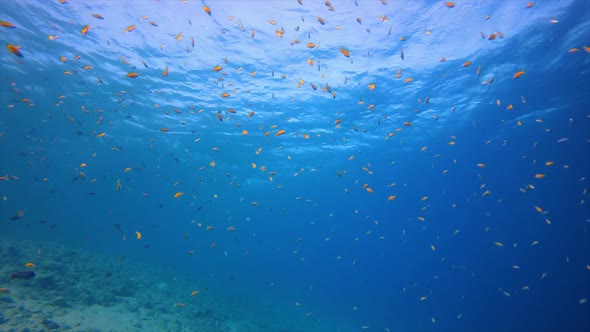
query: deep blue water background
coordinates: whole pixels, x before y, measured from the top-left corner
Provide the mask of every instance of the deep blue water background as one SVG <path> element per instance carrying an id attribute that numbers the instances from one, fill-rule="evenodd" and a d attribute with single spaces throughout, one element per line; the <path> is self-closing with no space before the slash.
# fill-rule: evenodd
<path id="1" fill-rule="evenodd" d="M 275 308 L 272 317 L 317 330 L 382 330 L 403 331 L 590 331 L 590 306 L 579 301 L 590 297 L 590 212 L 588 206 L 590 53 L 582 48 L 590 45 L 590 6 L 588 1 L 537 1 L 527 10 L 525 1 L 456 1 L 453 9 L 440 2 L 380 1 L 333 1 L 334 12 L 322 2 L 277 1 L 265 3 L 225 1 L 207 3 L 174 1 L 94 2 L 3 2 L 0 18 L 17 26 L 0 30 L 1 43 L 20 45 L 24 58 L 16 57 L 3 47 L 0 62 L 0 173 L 19 177 L 0 182 L 0 237 L 59 240 L 177 269 L 178 273 L 225 292 L 243 309 L 266 316 L 265 305 Z M 482 39 L 478 32 L 502 31 L 504 38 Z M 310 87 L 311 81 L 321 88 L 329 83 L 337 97 Z M 350 60 L 340 53 L 341 46 L 351 51 Z M 20 210 L 26 211 L 20 220 L 9 220 Z M 86 37 L 79 30 L 86 24 L 92 25 Z M 513 80 L 513 74 L 524 68 L 527 74 Z M 141 73 L 135 80 L 125 77 L 131 71 Z M 315 50 L 304 47 L 310 41 L 320 46 Z M 227 76 L 211 69 L 220 64 Z M 171 73 L 165 78 L 160 74 L 167 65 Z M 131 24 L 138 25 L 134 32 L 123 31 Z M 279 128 L 287 131 L 282 137 L 273 135 Z M 105 20 L 98 20 L 90 14 L 99 12 Z M 283 26 L 284 39 L 274 33 Z M 200 7 L 211 6 L 210 17 Z M 494 76 L 492 85 L 480 83 Z M 123 190 L 114 190 L 118 178 Z M 120 223 L 123 235 L 112 226 Z M 173 39 L 182 30 L 183 40 Z M 401 79 L 393 78 L 403 68 Z"/>

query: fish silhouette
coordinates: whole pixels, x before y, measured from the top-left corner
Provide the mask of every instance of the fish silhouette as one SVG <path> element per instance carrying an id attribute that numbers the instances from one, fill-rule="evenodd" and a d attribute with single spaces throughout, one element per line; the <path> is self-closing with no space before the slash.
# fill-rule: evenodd
<path id="1" fill-rule="evenodd" d="M 20 271 L 18 272 L 14 272 L 10 274 L 10 279 L 30 279 L 34 277 L 35 277 L 36 273 L 33 271 Z"/>

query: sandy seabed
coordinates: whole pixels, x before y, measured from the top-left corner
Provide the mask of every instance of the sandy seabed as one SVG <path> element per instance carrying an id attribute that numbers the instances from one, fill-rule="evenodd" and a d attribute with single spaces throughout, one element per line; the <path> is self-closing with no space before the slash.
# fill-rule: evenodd
<path id="1" fill-rule="evenodd" d="M 255 321 L 250 317 L 241 314 L 221 299 L 217 298 L 212 291 L 195 287 L 195 282 L 181 279 L 157 266 L 127 261 L 120 257 L 106 255 L 53 242 L 0 241 L 0 332 L 49 331 L 123 332 L 128 331 L 213 331 L 217 332 L 250 331 L 295 331 L 292 326 L 287 328 L 263 321 Z M 29 279 L 11 278 L 11 273 L 30 270 L 37 274 Z M 25 263 L 35 261 L 35 267 L 25 267 Z M 198 290 L 198 294 L 191 295 L 192 290 Z"/>

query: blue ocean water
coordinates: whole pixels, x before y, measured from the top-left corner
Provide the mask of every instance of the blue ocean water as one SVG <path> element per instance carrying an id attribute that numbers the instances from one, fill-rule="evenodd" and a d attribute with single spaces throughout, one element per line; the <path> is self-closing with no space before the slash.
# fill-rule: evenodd
<path id="1" fill-rule="evenodd" d="M 0 240 L 58 241 L 165 268 L 227 296 L 228 303 L 258 320 L 279 321 L 293 331 L 590 331 L 590 211 L 588 207 L 590 108 L 590 1 L 413 1 L 353 1 L 69 1 L 2 1 L 0 38 L 4 46 L 0 58 Z"/>

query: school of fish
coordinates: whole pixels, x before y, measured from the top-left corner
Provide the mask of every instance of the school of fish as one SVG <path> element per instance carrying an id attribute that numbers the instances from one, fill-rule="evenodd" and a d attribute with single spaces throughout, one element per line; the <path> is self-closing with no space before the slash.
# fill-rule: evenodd
<path id="1" fill-rule="evenodd" d="M 435 258 L 452 269 L 465 269 L 462 263 L 446 263 L 445 249 L 470 226 L 449 224 L 446 234 L 417 241 L 420 229 L 438 221 L 438 211 L 459 210 L 472 203 L 482 208 L 488 217 L 507 203 L 494 183 L 506 171 L 498 160 L 482 159 L 471 163 L 472 174 L 462 175 L 478 182 L 472 193 L 451 196 L 452 185 L 417 194 L 397 175 L 399 162 L 393 159 L 386 165 L 377 164 L 370 146 L 348 143 L 362 141 L 362 135 L 372 136 L 392 146 L 414 139 L 426 120 L 433 123 L 461 111 L 461 103 L 424 118 L 417 115 L 449 96 L 419 90 L 425 77 L 405 64 L 421 54 L 414 53 L 409 45 L 416 35 L 431 36 L 439 32 L 426 26 L 420 31 L 393 31 L 387 24 L 395 19 L 394 1 L 378 0 L 387 14 L 358 11 L 346 19 L 350 26 L 330 24 L 340 2 L 323 1 L 297 22 L 281 21 L 279 16 L 254 23 L 247 17 L 217 17 L 216 7 L 228 5 L 218 1 L 201 7 L 186 1 L 185 30 L 163 35 L 158 33 L 163 17 L 138 13 L 135 21 L 113 22 L 108 12 L 86 12 L 68 25 L 52 26 L 47 39 L 57 46 L 49 52 L 66 89 L 51 97 L 54 105 L 37 105 L 35 94 L 21 95 L 24 87 L 17 81 L 2 81 L 2 93 L 11 97 L 1 101 L 2 112 L 54 112 L 40 121 L 42 125 L 62 119 L 76 136 L 68 138 L 85 147 L 86 155 L 62 161 L 75 185 L 84 186 L 90 199 L 101 193 L 101 182 L 108 190 L 103 194 L 148 205 L 157 200 L 160 208 L 178 208 L 218 204 L 256 214 L 274 208 L 265 202 L 281 191 L 305 209 L 336 219 L 335 214 L 359 219 L 365 229 L 350 240 L 352 247 L 366 240 L 422 243 L 421 254 Z M 476 93 L 488 94 L 491 103 L 515 131 L 528 126 L 546 126 L 545 133 L 551 134 L 547 118 L 511 115 L 527 106 L 526 83 L 536 68 L 510 67 L 505 77 L 495 77 L 489 69 L 493 65 L 472 59 L 453 59 L 438 53 L 430 61 L 440 72 L 440 83 L 468 74 Z M 277 56 L 293 58 L 288 68 L 256 66 L 230 54 L 211 63 L 202 64 L 209 90 L 195 92 L 189 103 L 174 101 L 169 83 L 183 79 L 188 67 L 207 48 L 198 21 L 217 21 L 219 38 L 232 34 L 255 43 L 271 38 L 280 41 Z M 507 185 L 524 198 L 519 203 L 535 229 L 566 222 L 545 209 L 549 202 L 536 200 L 535 192 L 551 190 L 550 182 L 555 173 L 567 177 L 577 165 L 550 157 L 540 160 L 528 159 L 528 169 L 520 170 L 522 182 Z M 345 30 L 358 27 L 373 35 L 379 33 L 395 54 L 387 63 L 388 80 L 361 80 L 346 71 L 371 58 L 371 49 L 354 49 L 346 40 Z M 486 234 L 488 255 L 503 257 L 509 274 L 526 269 L 520 246 L 531 255 L 544 244 L 531 234 L 517 239 L 506 230 L 497 231 L 493 224 L 482 222 L 479 232 Z M 92 55 L 79 53 L 73 46 L 58 46 L 60 42 L 81 43 L 91 39 L 106 49 L 143 31 L 151 37 L 144 42 L 165 54 L 154 64 L 130 54 L 117 54 L 116 65 L 90 61 Z M 185 255 L 207 255 L 212 251 L 231 252 L 223 243 L 227 234 L 234 236 L 246 228 L 235 219 L 202 221 L 193 217 L 190 231 L 180 231 L 185 241 L 190 241 L 196 231 L 203 246 L 181 252 Z M 347 205 L 325 211 L 314 193 L 334 197 L 366 195 L 393 215 L 406 204 L 419 207 L 400 229 L 401 238 L 380 230 L 390 220 L 364 206 Z M 131 150 L 117 140 L 136 104 L 147 110 L 132 112 L 158 114 L 161 124 L 146 124 L 146 138 L 138 152 L 162 151 L 152 164 L 123 156 Z M 443 182 L 463 160 L 453 154 L 454 147 L 471 139 L 453 134 L 439 142 L 420 146 L 415 152 Z M 6 20 L 0 12 L 0 27 L 5 47 L 2 57 L 21 67 L 44 65 L 29 60 L 37 50 L 13 35 L 20 29 L 27 29 L 25 23 Z M 335 108 L 322 113 L 316 128 L 292 125 L 307 115 L 267 106 L 280 97 L 295 106 L 301 103 L 332 102 Z M 11 192 L 2 188 L 3 183 L 20 183 L 24 175 L 13 169 L 8 172 L 0 167 L 0 191 L 3 203 L 11 212 L 8 218 L 16 223 L 35 213 L 36 206 L 11 206 Z M 164 173 L 166 161 L 189 166 L 191 173 L 156 175 L 160 187 L 137 187 L 133 181 L 148 167 Z M 387 106 L 374 93 L 391 93 L 393 85 L 417 101 L 397 114 L 383 111 Z M 148 245 L 159 233 L 140 226 L 116 227 L 122 239 Z M 523 83 L 521 100 L 504 100 L 500 92 L 490 92 L 499 82 Z M 342 154 L 318 154 L 313 162 L 303 161 L 296 149 L 309 150 L 324 146 L 344 146 Z M 489 30 L 471 36 L 490 47 L 511 38 L 491 25 Z M 496 284 L 502 297 L 514 297 L 529 290 L 529 284 L 547 278 L 545 270 L 534 280 L 524 280 L 519 289 Z M 89 86 L 120 87 L 114 94 L 104 93 L 102 100 L 84 99 Z M 40 138 L 33 140 L 40 148 L 25 157 L 42 164 L 53 156 L 44 153 L 43 147 L 52 143 Z M 586 174 L 574 179 L 580 199 L 572 204 L 585 207 L 588 191 Z M 298 189 L 294 178 L 313 178 L 315 172 L 323 175 L 318 180 L 334 184 Z M 571 57 L 590 57 L 589 45 L 569 45 L 566 54 Z M 292 235 L 292 253 L 300 264 L 306 261 L 299 248 L 307 239 Z M 590 277 L 590 262 L 588 254 L 568 262 Z M 433 5 L 451 16 L 464 2 L 441 1 Z M 427 304 L 438 295 L 424 289 L 412 295 L 414 303 Z M 354 267 L 363 264 L 359 252 L 335 257 Z M 512 143 L 500 138 L 490 138 L 481 142 L 481 149 L 493 146 L 501 148 Z M 199 290 L 187 289 L 187 301 L 173 305 L 182 309 L 203 295 Z M 293 299 L 294 306 L 302 308 L 301 315 L 309 318 L 316 315 L 301 299 Z M 263 183 L 258 191 L 248 190 L 243 172 Z M 244 165 L 231 165 L 231 154 L 240 152 L 250 157 Z M 121 26 L 117 35 L 102 35 L 104 25 Z M 173 149 L 176 137 L 190 138 L 190 145 L 180 144 L 185 151 Z M 519 10 L 524 15 L 538 4 L 524 0 Z M 310 7 L 311 0 L 292 0 L 294 9 Z M 533 155 L 540 138 L 525 137 Z M 39 185 L 54 182 L 50 174 L 39 174 Z M 0 127 L 0 144 L 6 144 L 10 138 L 5 128 Z M 368 124 L 354 121 L 353 111 L 370 119 Z M 424 320 L 437 325 L 439 316 L 424 313 Z M 115 167 L 106 162 L 115 156 L 126 163 Z M 382 25 L 382 31 L 365 27 L 370 20 Z M 569 136 L 554 139 L 552 145 L 568 144 Z M 266 93 L 260 91 L 269 80 L 277 84 Z M 342 32 L 337 43 L 323 35 Z M 227 190 L 239 193 L 239 202 L 228 198 Z M 580 305 L 587 303 L 587 294 L 577 294 Z M 575 128 L 573 117 L 559 120 Z M 478 18 L 493 23 L 497 14 Z M 39 263 L 23 262 L 24 267 L 34 269 Z M 72 0 L 59 0 L 57 5 L 67 7 Z M 136 88 L 148 80 L 159 84 Z M 219 128 L 201 132 L 201 126 Z M 438 198 L 450 203 L 442 208 Z M 357 0 L 354 7 L 363 7 L 363 1 Z M 323 157 L 335 158 L 335 166 Z M 223 137 L 212 137 L 217 129 Z M 413 292 L 410 285 L 401 293 Z M 111 76 L 126 83 L 118 85 Z M 335 234 L 325 238 L 326 246 Z M 558 24 L 553 18 L 546 25 Z M 355 100 L 343 104 L 349 96 Z M 166 6 L 165 1 L 152 6 Z"/>

